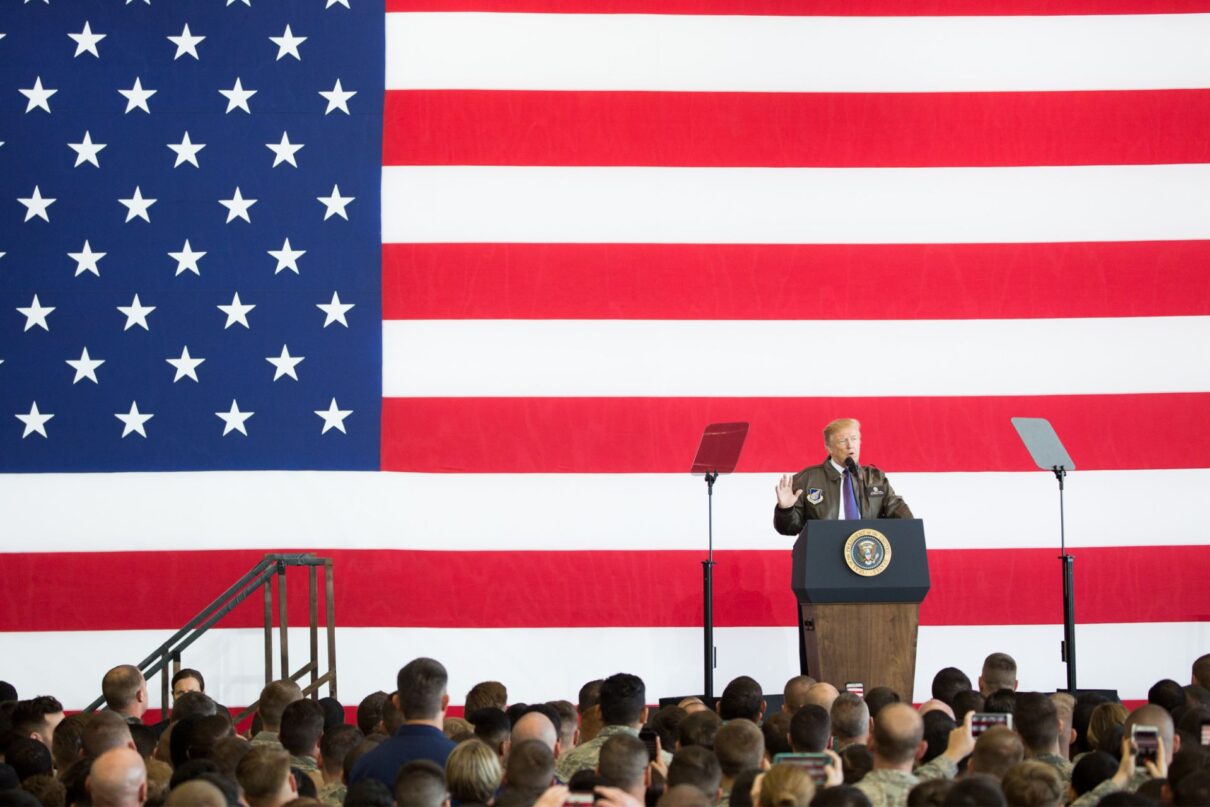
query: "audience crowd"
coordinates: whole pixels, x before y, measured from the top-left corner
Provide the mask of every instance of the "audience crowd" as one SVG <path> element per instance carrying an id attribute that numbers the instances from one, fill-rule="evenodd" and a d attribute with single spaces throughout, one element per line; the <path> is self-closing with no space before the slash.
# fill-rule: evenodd
<path id="1" fill-rule="evenodd" d="M 307 698 L 292 680 L 273 681 L 262 689 L 250 730 L 241 736 L 229 710 L 208 696 L 202 672 L 182 668 L 172 679 L 173 707 L 161 722 L 148 722 L 148 684 L 136 666 L 115 667 L 101 681 L 105 709 L 66 716 L 62 703 L 47 694 L 22 701 L 12 686 L 0 681 L 0 805 L 291 807 L 594 807 L 899 807 L 919 805 L 1019 805 L 1023 807 L 1162 805 L 1210 805 L 1210 653 L 1195 660 L 1189 684 L 1163 679 L 1150 688 L 1148 702 L 1129 711 L 1111 692 L 1019 692 L 1017 664 L 1008 654 L 988 656 L 975 683 L 958 668 L 945 668 L 934 676 L 930 699 L 916 707 L 885 685 L 841 693 L 831 684 L 800 675 L 786 681 L 779 704 L 749 676 L 733 679 L 714 704 L 692 696 L 654 710 L 642 679 L 623 672 L 582 685 L 576 702 L 509 703 L 506 686 L 493 680 L 476 684 L 464 697 L 464 717 L 449 716 L 448 671 L 436 660 L 418 657 L 399 670 L 394 691 L 368 694 L 356 708 L 356 725 L 346 723 L 344 707 L 333 698 Z"/>

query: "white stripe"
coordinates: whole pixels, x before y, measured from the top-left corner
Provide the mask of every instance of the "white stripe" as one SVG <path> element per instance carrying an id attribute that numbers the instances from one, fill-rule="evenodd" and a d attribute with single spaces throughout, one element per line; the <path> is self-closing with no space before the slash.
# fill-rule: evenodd
<path id="1" fill-rule="evenodd" d="M 1210 164 L 1096 166 L 891 168 L 765 168 L 386 166 L 382 170 L 383 242 L 734 243 L 978 243 L 1210 239 Z"/>
<path id="2" fill-rule="evenodd" d="M 490 679 L 504 682 L 513 703 L 575 698 L 584 682 L 620 671 L 636 673 L 646 682 L 649 703 L 666 696 L 701 693 L 701 630 L 692 628 L 466 629 L 343 628 L 337 635 L 338 698 L 349 706 L 375 690 L 392 691 L 398 668 L 416 656 L 440 659 L 449 671 L 451 701 L 459 705 L 474 682 Z M 99 695 L 101 676 L 113 665 L 138 662 L 170 635 L 162 630 L 0 634 L 0 652 L 5 658 L 27 660 L 4 673 L 23 697 L 52 693 L 69 709 L 81 709 Z M 1144 699 L 1148 688 L 1161 677 L 1187 681 L 1192 660 L 1210 643 L 1210 623 L 1141 623 L 1076 627 L 1082 687 L 1116 688 L 1124 699 Z M 992 651 L 1009 652 L 1019 663 L 1021 689 L 1053 690 L 1064 685 L 1064 668 L 1057 658 L 1062 626 L 996 626 L 992 627 L 926 627 L 920 628 L 914 700 L 927 700 L 932 676 L 943 666 L 959 666 L 975 681 L 984 657 Z M 263 635 L 258 629 L 215 629 L 182 655 L 182 664 L 204 672 L 208 693 L 227 706 L 242 706 L 255 700 L 263 683 Z M 786 680 L 798 671 L 797 637 L 794 628 L 716 628 L 719 665 L 715 673 L 716 695 L 732 677 L 744 674 L 755 677 L 767 692 L 780 692 Z M 291 664 L 296 669 L 308 661 L 306 631 L 291 629 Z M 153 706 L 159 706 L 159 678 L 150 681 Z M 320 638 L 320 664 L 326 664 L 326 642 Z M 873 679 L 865 682 L 868 688 L 883 683 Z"/>
<path id="3" fill-rule="evenodd" d="M 0 512 L 5 513 L 0 552 L 286 549 L 557 550 L 703 550 L 706 543 L 706 498 L 702 479 L 685 474 L 526 474 L 522 475 L 234 472 L 230 473 L 8 475 L 0 486 Z M 1029 473 L 890 473 L 891 482 L 925 524 L 928 546 L 938 549 L 1058 547 L 1058 500 L 1054 478 L 1041 471 Z M 1072 472 L 1066 483 L 1067 540 L 1071 546 L 1198 545 L 1210 543 L 1203 502 L 1210 485 L 1210 469 L 1187 470 Z M 721 477 L 714 493 L 714 541 L 717 549 L 790 549 L 794 538 L 776 534 L 772 527 L 776 474 L 737 474 Z M 1152 507 L 1122 506 L 1124 502 L 1165 502 L 1165 529 L 1156 529 Z M 695 446 L 686 446 L 687 463 Z"/>
<path id="4" fill-rule="evenodd" d="M 494 320 L 390 320 L 383 323 L 383 397 L 773 396 L 788 397 L 980 396 L 1187 392 L 1210 391 L 1210 361 L 1192 361 L 1174 345 L 1210 344 L 1210 317 L 1156 317 L 1152 318 L 961 320 L 811 321 Z M 839 346 L 853 362 L 851 373 L 834 366 Z"/>
<path id="5" fill-rule="evenodd" d="M 1210 87 L 1210 16 L 1202 14 L 1079 16 L 793 18 L 762 16 L 433 13 L 387 14 L 387 89 L 495 89 L 819 92 L 874 92 L 1155 89 Z"/>

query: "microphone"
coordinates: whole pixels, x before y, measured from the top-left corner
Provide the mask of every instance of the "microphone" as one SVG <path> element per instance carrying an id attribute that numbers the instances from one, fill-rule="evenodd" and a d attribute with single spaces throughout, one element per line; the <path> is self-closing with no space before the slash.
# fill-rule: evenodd
<path id="1" fill-rule="evenodd" d="M 859 468 L 855 460 L 851 456 L 846 458 L 844 464 L 847 469 L 855 476 L 859 473 Z"/>

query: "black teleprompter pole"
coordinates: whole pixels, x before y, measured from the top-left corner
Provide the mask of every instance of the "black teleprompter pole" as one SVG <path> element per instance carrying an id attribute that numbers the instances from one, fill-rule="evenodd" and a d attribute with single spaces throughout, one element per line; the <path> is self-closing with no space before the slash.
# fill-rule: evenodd
<path id="1" fill-rule="evenodd" d="M 1065 466 L 1053 466 L 1052 470 L 1056 477 L 1059 487 L 1061 547 L 1062 581 L 1064 616 L 1064 638 L 1061 656 L 1066 665 L 1068 692 L 1074 694 L 1077 689 L 1074 589 L 1074 557 L 1067 553 L 1065 543 L 1065 526 L 1064 495 L 1066 470 Z"/>
<path id="2" fill-rule="evenodd" d="M 708 706 L 713 702 L 713 672 L 716 665 L 715 648 L 713 638 L 713 587 L 712 583 L 714 562 L 713 557 L 712 524 L 712 499 L 713 485 L 718 476 L 718 472 L 710 471 L 705 476 L 708 494 L 708 558 L 702 561 L 704 610 L 703 627 L 704 659 L 704 684 L 703 693 Z"/>

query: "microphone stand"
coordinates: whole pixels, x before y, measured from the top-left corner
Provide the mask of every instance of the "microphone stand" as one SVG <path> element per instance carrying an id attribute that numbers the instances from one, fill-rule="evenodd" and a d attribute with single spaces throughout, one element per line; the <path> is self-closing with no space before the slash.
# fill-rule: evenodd
<path id="1" fill-rule="evenodd" d="M 1077 689 L 1074 601 L 1074 557 L 1067 553 L 1065 545 L 1064 482 L 1067 471 L 1064 466 L 1057 465 L 1051 469 L 1057 479 L 1059 488 L 1061 549 L 1063 599 L 1064 613 L 1064 638 L 1061 656 L 1066 665 L 1068 692 L 1074 695 Z"/>

